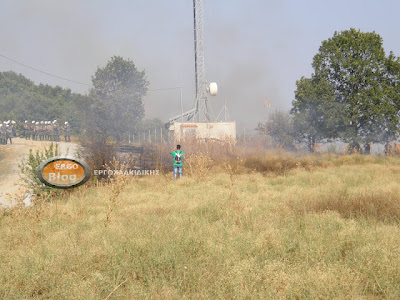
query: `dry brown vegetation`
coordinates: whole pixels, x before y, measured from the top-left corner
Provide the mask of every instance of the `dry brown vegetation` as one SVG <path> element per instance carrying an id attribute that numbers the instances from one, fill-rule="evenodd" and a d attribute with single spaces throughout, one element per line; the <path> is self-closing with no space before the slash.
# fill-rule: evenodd
<path id="1" fill-rule="evenodd" d="M 91 186 L 84 186 L 46 202 L 37 201 L 32 208 L 17 207 L 3 211 L 0 217 L 0 262 L 2 266 L 0 277 L 0 297 L 7 299 L 44 298 L 71 299 L 246 299 L 399 299 L 400 293 L 400 158 L 353 155 L 323 155 L 301 156 L 276 152 L 260 153 L 248 153 L 251 149 L 242 150 L 217 156 L 214 146 L 209 152 L 199 148 L 190 150 L 185 147 L 184 178 L 174 181 L 169 170 L 160 176 L 138 177 L 113 177 L 109 183 L 97 182 Z"/>
<path id="2" fill-rule="evenodd" d="M 394 191 L 387 191 L 383 190 L 379 191 L 364 192 L 356 195 L 350 195 L 345 192 L 340 192 L 337 194 L 331 194 L 323 195 L 315 199 L 303 199 L 300 204 L 298 200 L 296 203 L 290 203 L 289 206 L 297 212 L 304 214 L 312 212 L 321 213 L 328 211 L 338 212 L 343 218 L 353 219 L 357 219 L 361 218 L 371 220 L 376 220 L 390 223 L 392 222 L 399 223 L 400 219 L 400 194 L 398 190 Z"/>

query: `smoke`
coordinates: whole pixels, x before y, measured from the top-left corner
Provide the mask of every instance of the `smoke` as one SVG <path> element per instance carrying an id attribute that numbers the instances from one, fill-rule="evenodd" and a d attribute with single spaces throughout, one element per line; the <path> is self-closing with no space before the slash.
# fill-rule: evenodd
<path id="1" fill-rule="evenodd" d="M 151 89 L 183 86 L 184 110 L 191 109 L 194 99 L 194 70 L 192 2 L 171 4 L 164 1 L 117 1 L 111 5 L 109 1 L 61 1 L 41 0 L 39 1 L 3 1 L 0 8 L 0 53 L 33 67 L 77 81 L 91 83 L 91 77 L 99 66 L 104 66 L 112 55 L 119 55 L 133 60 L 139 70 L 145 69 Z M 264 58 L 265 49 L 257 47 L 257 40 L 241 28 L 234 24 L 237 20 L 231 20 L 228 15 L 224 15 L 224 3 L 205 2 L 204 19 L 206 71 L 207 79 L 219 83 L 220 95 L 210 98 L 214 113 L 217 116 L 226 98 L 231 119 L 255 124 L 262 115 L 261 111 L 264 97 L 279 98 L 279 93 L 274 79 L 276 72 L 270 68 L 268 60 Z M 149 92 L 145 100 L 146 116 L 151 117 L 160 117 L 163 121 L 181 112 L 178 88 L 177 90 Z M 3 60 L 0 60 L 1 71 L 12 69 L 35 81 L 70 88 L 75 92 L 88 93 L 88 87 L 50 77 Z"/>
<path id="2" fill-rule="evenodd" d="M 100 22 L 95 15 L 84 16 L 89 7 L 85 7 L 77 1 L 19 1 L 11 4 L 11 1 L 2 2 L 2 14 L 0 24 L 1 52 L 23 63 L 48 72 L 78 81 L 90 83 L 90 75 L 93 74 L 99 62 L 107 60 L 106 53 L 112 51 L 101 35 L 101 30 L 98 26 Z M 75 91 L 83 93 L 87 92 L 88 86 L 79 85 L 53 78 L 13 64 L 10 68 L 21 73 L 37 82 L 41 82 L 70 88 Z M 5 69 L 2 60 L 1 69 Z"/>
<path id="3" fill-rule="evenodd" d="M 191 110 L 194 99 L 194 67 L 193 16 L 192 1 L 135 0 L 104 1 L 98 0 L 57 0 L 18 1 L 4 0 L 0 4 L 0 53 L 33 67 L 80 82 L 91 82 L 91 77 L 99 66 L 103 67 L 112 56 L 119 55 L 133 60 L 139 70 L 145 69 L 151 89 L 183 86 L 184 110 Z M 218 114 L 226 99 L 231 120 L 237 120 L 239 127 L 253 129 L 259 121 L 265 121 L 266 114 L 263 103 L 266 98 L 271 100 L 272 110 L 286 110 L 290 108 L 296 80 L 311 73 L 311 61 L 321 41 L 330 37 L 335 23 L 343 27 L 344 20 L 337 20 L 336 14 L 332 13 L 332 20 L 326 20 L 326 6 L 284 1 L 218 1 L 204 0 L 204 40 L 207 81 L 219 84 L 219 95 L 210 99 L 214 114 Z M 165 120 L 180 113 L 179 89 L 164 91 L 150 91 L 144 100 L 147 118 L 158 117 Z M 70 88 L 75 92 L 88 93 L 88 87 L 50 77 L 19 66 L 0 58 L 0 71 L 13 70 L 35 81 Z M 357 6 L 347 8 L 355 14 L 346 14 L 349 26 L 358 27 L 355 20 L 362 17 L 369 24 L 375 19 L 364 12 L 361 17 L 356 14 Z"/>

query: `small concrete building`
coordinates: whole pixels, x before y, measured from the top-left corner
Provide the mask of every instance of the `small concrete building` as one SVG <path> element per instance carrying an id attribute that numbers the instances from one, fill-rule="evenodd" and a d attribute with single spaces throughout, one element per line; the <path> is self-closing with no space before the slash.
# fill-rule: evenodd
<path id="1" fill-rule="evenodd" d="M 176 142 L 181 141 L 185 139 L 191 139 L 208 140 L 206 139 L 226 141 L 236 143 L 236 122 L 206 122 L 188 123 L 174 122 L 169 128 L 173 133 L 174 141 Z"/>

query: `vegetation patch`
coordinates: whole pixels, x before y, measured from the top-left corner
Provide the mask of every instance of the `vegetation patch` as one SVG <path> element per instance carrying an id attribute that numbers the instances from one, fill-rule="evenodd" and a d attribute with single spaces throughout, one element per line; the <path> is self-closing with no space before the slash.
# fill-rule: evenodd
<path id="1" fill-rule="evenodd" d="M 46 202 L 40 201 L 30 208 L 16 207 L 3 212 L 0 218 L 0 262 L 2 266 L 0 277 L 0 298 L 68 298 L 70 294 L 76 299 L 104 299 L 111 293 L 114 298 L 197 299 L 274 298 L 323 299 L 378 298 L 396 299 L 400 294 L 400 243 L 399 214 L 400 166 L 395 163 L 390 166 L 390 172 L 385 172 L 387 162 L 358 160 L 336 157 L 284 157 L 289 166 L 294 162 L 307 162 L 314 167 L 314 159 L 327 164 L 310 171 L 303 167 L 294 167 L 284 175 L 264 176 L 263 172 L 243 171 L 232 162 L 210 167 L 214 172 L 199 172 L 178 180 L 171 180 L 171 172 L 159 176 L 135 178 L 110 178 L 109 183 L 102 182 L 94 186 L 81 186 L 72 193 L 57 195 Z M 206 164 L 207 160 L 199 159 L 198 164 Z M 332 161 L 342 162 L 337 167 Z M 270 164 L 278 162 L 271 159 Z"/>
<path id="2" fill-rule="evenodd" d="M 332 211 L 337 212 L 344 218 L 354 219 L 355 218 L 373 219 L 385 222 L 394 222 L 398 223 L 400 220 L 400 196 L 399 192 L 392 192 L 383 190 L 381 191 L 376 191 L 364 192 L 360 194 L 354 195 L 343 192 L 336 194 L 328 194 L 316 199 L 302 199 L 301 203 L 289 203 L 289 205 L 299 213 L 303 214 L 313 212 L 320 213 L 328 211 Z"/>

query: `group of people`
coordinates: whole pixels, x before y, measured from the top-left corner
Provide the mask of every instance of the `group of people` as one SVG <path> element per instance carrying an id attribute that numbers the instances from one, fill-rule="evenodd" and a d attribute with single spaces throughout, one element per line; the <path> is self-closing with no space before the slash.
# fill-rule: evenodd
<path id="1" fill-rule="evenodd" d="M 65 142 L 71 142 L 70 135 L 70 126 L 68 121 L 65 122 L 64 125 L 60 126 L 57 120 L 49 121 L 31 121 L 25 120 L 23 128 L 23 135 L 25 139 L 29 139 L 43 141 L 56 141 L 56 142 L 60 141 L 60 135 L 64 135 Z"/>
<path id="2" fill-rule="evenodd" d="M 71 142 L 71 134 L 70 125 L 68 121 L 64 122 L 64 124 L 60 126 L 59 122 L 57 120 L 49 121 L 31 121 L 25 120 L 24 123 L 11 120 L 7 120 L 9 121 L 0 122 L 0 144 L 3 145 L 12 144 L 12 138 L 18 136 L 29 140 L 29 139 L 37 141 L 53 141 L 60 142 L 60 135 L 64 135 L 64 142 Z"/>
<path id="3" fill-rule="evenodd" d="M 8 142 L 9 141 L 11 145 L 12 143 L 12 138 L 16 135 L 15 130 L 15 126 L 16 122 L 12 120 L 13 121 L 7 120 L 9 121 L 5 121 L 1 122 L 0 120 L 0 144 L 2 145 L 6 145 Z"/>

